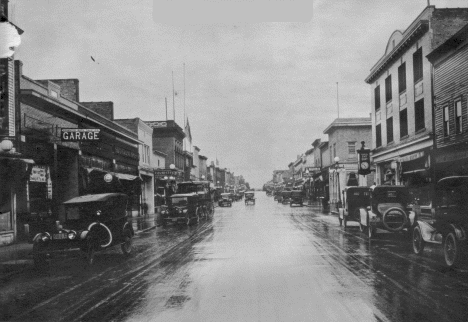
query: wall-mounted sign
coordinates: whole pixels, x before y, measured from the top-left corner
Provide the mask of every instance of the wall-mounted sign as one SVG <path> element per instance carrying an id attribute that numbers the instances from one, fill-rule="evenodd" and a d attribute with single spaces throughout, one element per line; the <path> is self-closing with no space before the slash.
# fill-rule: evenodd
<path id="1" fill-rule="evenodd" d="M 47 180 L 47 170 L 46 166 L 36 165 L 35 164 L 32 168 L 30 176 L 30 181 L 33 182 L 41 182 L 45 183 Z"/>
<path id="2" fill-rule="evenodd" d="M 99 141 L 100 139 L 100 129 L 88 129 L 68 128 L 62 128 L 61 131 L 61 140 L 67 142 L 78 142 L 95 141 Z"/>

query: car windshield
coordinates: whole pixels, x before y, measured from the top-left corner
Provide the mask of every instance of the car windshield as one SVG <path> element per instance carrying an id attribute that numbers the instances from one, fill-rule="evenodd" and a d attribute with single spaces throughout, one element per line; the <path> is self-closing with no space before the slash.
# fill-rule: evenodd
<path id="1" fill-rule="evenodd" d="M 464 208 L 468 208 L 468 197 L 467 199 L 468 191 L 468 185 L 462 185 L 460 186 L 450 187 L 446 187 L 443 189 L 438 190 L 437 196 L 438 200 L 438 204 L 443 207 L 453 207 L 455 206 Z"/>
<path id="2" fill-rule="evenodd" d="M 66 220 L 92 220 L 93 217 L 99 214 L 100 215 L 105 211 L 103 203 L 99 203 L 93 202 L 94 203 L 71 204 L 66 206 L 65 210 L 66 216 Z"/>
<path id="3" fill-rule="evenodd" d="M 186 197 L 171 197 L 172 205 L 180 206 L 184 206 L 188 204 L 188 198 Z"/>

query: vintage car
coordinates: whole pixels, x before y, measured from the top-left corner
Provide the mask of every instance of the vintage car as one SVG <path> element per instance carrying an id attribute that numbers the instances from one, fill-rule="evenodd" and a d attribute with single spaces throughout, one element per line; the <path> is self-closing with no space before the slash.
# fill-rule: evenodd
<path id="1" fill-rule="evenodd" d="M 369 188 L 371 192 L 370 201 L 370 205 L 366 208 L 360 208 L 360 227 L 361 231 L 366 232 L 369 238 L 375 237 L 376 229 L 381 229 L 393 232 L 404 232 L 411 233 L 411 228 L 415 219 L 415 213 L 409 210 L 410 197 L 407 186 L 398 186 L 382 185 Z"/>
<path id="2" fill-rule="evenodd" d="M 132 226 L 127 217 L 126 210 L 128 195 L 120 193 L 105 193 L 101 194 L 91 194 L 73 198 L 63 203 L 65 207 L 65 220 L 62 225 L 59 221 L 37 233 L 32 240 L 33 244 L 33 256 L 34 264 L 38 267 L 45 266 L 48 255 L 53 253 L 70 249 L 80 249 L 85 253 L 86 261 L 91 266 L 94 262 L 96 252 L 115 245 L 120 245 L 123 255 L 129 255 L 132 250 L 132 240 L 134 233 Z"/>
<path id="3" fill-rule="evenodd" d="M 291 190 L 290 203 L 289 201 L 291 208 L 293 204 L 297 204 L 301 206 L 302 208 L 303 204 L 303 192 L 300 190 L 293 190 L 292 192 Z"/>
<path id="4" fill-rule="evenodd" d="M 189 181 L 185 182 L 182 182 L 177 185 L 177 194 L 196 193 L 198 196 L 198 204 L 197 206 L 201 208 L 200 210 L 201 216 L 207 218 L 214 214 L 214 198 L 215 190 L 211 186 L 209 181 Z"/>
<path id="5" fill-rule="evenodd" d="M 417 254 L 422 254 L 426 243 L 443 245 L 445 264 L 448 267 L 454 267 L 458 266 L 464 262 L 467 252 L 467 245 L 466 234 L 468 230 L 468 176 L 454 176 L 443 178 L 436 183 L 432 200 L 432 218 L 417 218 L 416 223 L 413 229 L 412 238 L 413 251 Z"/>
<path id="6" fill-rule="evenodd" d="M 163 226 L 165 226 L 169 223 L 182 224 L 190 225 L 194 222 L 199 222 L 200 217 L 204 216 L 203 210 L 199 205 L 199 197 L 197 193 L 194 192 L 190 193 L 181 194 L 177 193 L 170 196 L 168 205 L 162 207 L 161 214 L 161 221 Z"/>
<path id="7" fill-rule="evenodd" d="M 342 194 L 342 207 L 339 208 L 339 222 L 340 226 L 344 225 L 344 228 L 347 228 L 347 221 L 353 221 L 360 222 L 360 209 L 366 209 L 370 204 L 370 196 L 371 192 L 370 188 L 366 187 L 361 187 L 353 186 L 351 187 L 346 187 Z"/>
<path id="8" fill-rule="evenodd" d="M 292 191 L 288 190 L 289 191 L 282 191 L 282 195 L 281 202 L 283 204 L 288 204 L 290 201 Z"/>
<path id="9" fill-rule="evenodd" d="M 254 191 L 247 191 L 245 194 L 245 205 L 251 204 L 255 205 L 255 195 Z"/>
<path id="10" fill-rule="evenodd" d="M 232 207 L 232 197 L 231 193 L 221 193 L 221 194 L 220 198 L 218 202 L 218 206 L 223 207 L 225 206 Z"/>

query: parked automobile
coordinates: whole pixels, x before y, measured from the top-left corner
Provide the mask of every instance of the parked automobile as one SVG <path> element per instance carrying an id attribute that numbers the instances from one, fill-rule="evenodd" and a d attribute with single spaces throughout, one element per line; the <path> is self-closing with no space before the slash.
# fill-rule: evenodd
<path id="1" fill-rule="evenodd" d="M 253 191 L 247 191 L 245 194 L 245 205 L 251 204 L 255 205 L 255 192 Z"/>
<path id="2" fill-rule="evenodd" d="M 218 202 L 218 206 L 223 207 L 225 206 L 232 207 L 232 202 L 233 202 L 231 193 L 221 193 L 221 194 L 220 198 Z"/>
<path id="3" fill-rule="evenodd" d="M 183 224 L 189 225 L 195 222 L 199 222 L 200 217 L 205 215 L 202 213 L 203 209 L 199 205 L 199 196 L 194 192 L 190 193 L 180 194 L 174 194 L 169 198 L 169 202 L 167 206 L 163 206 L 161 212 L 161 219 L 163 227 L 168 223 Z"/>
<path id="4" fill-rule="evenodd" d="M 289 201 L 291 208 L 293 204 L 299 204 L 302 208 L 303 204 L 303 194 L 301 190 L 292 190 L 290 194 L 290 201 Z"/>
<path id="5" fill-rule="evenodd" d="M 284 204 L 288 204 L 290 202 L 291 192 L 291 191 L 287 190 L 289 191 L 282 191 L 282 196 L 281 203 Z"/>
<path id="6" fill-rule="evenodd" d="M 91 194 L 73 198 L 63 203 L 65 207 L 65 220 L 63 223 L 57 222 L 46 227 L 42 231 L 37 233 L 32 240 L 33 244 L 33 258 L 35 266 L 40 267 L 46 264 L 47 256 L 53 253 L 64 251 L 70 249 L 79 249 L 85 253 L 86 260 L 89 265 L 93 264 L 96 252 L 110 247 L 116 245 L 120 245 L 123 255 L 129 255 L 132 250 L 132 240 L 134 233 L 132 226 L 127 217 L 126 210 L 128 196 L 121 193 L 105 193 L 103 194 Z"/>
<path id="7" fill-rule="evenodd" d="M 360 222 L 360 209 L 365 209 L 370 205 L 370 201 L 371 189 L 367 187 L 358 187 L 354 186 L 352 187 L 346 187 L 342 194 L 342 204 L 343 206 L 339 208 L 339 222 L 340 226 L 344 225 L 345 229 L 347 226 L 347 221 L 353 221 Z"/>
<path id="8" fill-rule="evenodd" d="M 413 251 L 417 254 L 422 254 L 426 243 L 438 244 L 443 246 L 445 264 L 448 267 L 455 267 L 461 265 L 467 254 L 467 245 L 466 234 L 468 230 L 468 176 L 455 176 L 444 178 L 438 181 L 435 186 L 432 204 L 432 217 L 426 221 L 422 218 L 417 218 L 416 224 L 413 229 L 412 238 Z"/>
<path id="9" fill-rule="evenodd" d="M 177 193 L 180 194 L 192 193 L 196 193 L 198 197 L 197 201 L 198 201 L 197 205 L 200 209 L 201 216 L 207 218 L 213 215 L 215 210 L 214 205 L 214 198 L 215 190 L 211 186 L 209 181 L 188 181 L 186 182 L 182 182 L 177 185 Z"/>
<path id="10" fill-rule="evenodd" d="M 410 211 L 408 206 L 410 199 L 408 188 L 404 186 L 389 186 L 383 185 L 371 188 L 370 206 L 366 208 L 360 208 L 360 225 L 361 231 L 365 231 L 370 239 L 375 237 L 376 229 L 381 229 L 393 232 L 407 232 L 411 233 L 411 228 L 415 218 L 414 212 Z"/>

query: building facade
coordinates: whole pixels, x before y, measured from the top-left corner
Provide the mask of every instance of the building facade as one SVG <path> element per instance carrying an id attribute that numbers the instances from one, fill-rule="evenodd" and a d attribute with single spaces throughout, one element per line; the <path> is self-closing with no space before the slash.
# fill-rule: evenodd
<path id="1" fill-rule="evenodd" d="M 431 51 L 446 40 L 468 22 L 468 8 L 437 9 L 433 6 L 428 6 L 421 13 L 404 31 L 395 31 L 389 38 L 384 55 L 372 68 L 366 82 L 371 85 L 372 91 L 371 113 L 372 125 L 372 159 L 376 169 L 376 184 L 400 184 L 408 186 L 414 193 L 424 191 L 421 202 L 425 203 L 429 202 L 429 193 L 431 180 L 430 157 L 433 146 L 432 89 L 431 66 L 426 56 Z"/>

